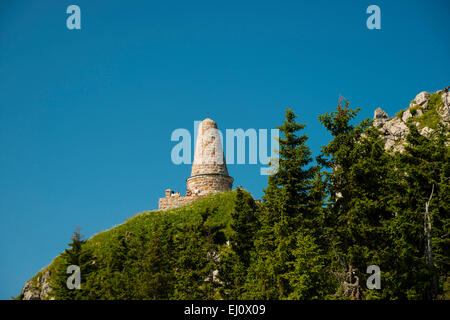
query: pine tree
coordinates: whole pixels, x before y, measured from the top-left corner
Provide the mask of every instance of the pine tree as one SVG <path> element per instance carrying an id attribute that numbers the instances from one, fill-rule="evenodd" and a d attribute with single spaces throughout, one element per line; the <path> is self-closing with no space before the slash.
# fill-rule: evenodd
<path id="1" fill-rule="evenodd" d="M 327 269 L 327 251 L 322 248 L 317 242 L 317 238 L 307 231 L 300 230 L 297 235 L 297 245 L 293 252 L 295 260 L 292 264 L 293 268 L 288 275 L 292 289 L 288 298 L 298 300 L 323 299 L 329 296 L 335 289 L 335 285 Z"/>
<path id="2" fill-rule="evenodd" d="M 88 299 L 90 292 L 89 287 L 89 283 L 95 271 L 94 258 L 91 250 L 85 246 L 86 240 L 83 239 L 78 228 L 72 238 L 72 242 L 68 244 L 71 248 L 65 249 L 55 264 L 55 275 L 52 279 L 52 293 L 57 300 L 73 300 Z M 67 285 L 67 279 L 71 276 L 67 272 L 69 266 L 74 265 L 79 267 L 81 272 L 80 276 L 81 284 L 81 289 L 69 289 Z"/>
<path id="3" fill-rule="evenodd" d="M 170 243 L 164 229 L 160 229 L 153 233 L 149 242 L 143 259 L 139 269 L 139 283 L 138 283 L 140 299 L 148 299 L 155 300 L 168 299 L 173 290 L 173 284 L 174 280 L 170 255 L 174 253 L 170 249 Z"/>
<path id="4" fill-rule="evenodd" d="M 325 223 L 331 250 L 335 256 L 333 268 L 341 283 L 340 295 L 354 299 L 363 299 L 367 293 L 365 283 L 367 267 L 374 264 L 379 266 L 384 272 L 389 267 L 385 260 L 391 255 L 389 248 L 391 244 L 387 239 L 389 224 L 394 215 L 394 209 L 390 202 L 392 196 L 393 170 L 393 157 L 384 150 L 384 144 L 380 137 L 380 132 L 372 126 L 368 118 L 355 126 L 350 124 L 360 109 L 353 110 L 347 101 L 344 106 L 338 105 L 337 111 L 318 117 L 325 128 L 331 133 L 333 140 L 326 146 L 322 147 L 322 153 L 318 161 L 329 170 L 325 173 L 329 200 Z M 375 298 L 377 291 L 369 293 Z"/>
<path id="5" fill-rule="evenodd" d="M 254 234 L 256 229 L 256 220 L 255 213 L 256 207 L 253 198 L 239 188 L 236 191 L 236 197 L 233 211 L 231 215 L 232 216 L 231 227 L 233 231 L 229 241 L 229 247 L 221 254 L 220 261 L 219 278 L 222 283 L 221 293 L 224 298 L 231 299 L 240 299 L 243 292 L 244 284 L 247 276 L 247 272 L 250 262 L 250 256 L 253 249 Z"/>
<path id="6" fill-rule="evenodd" d="M 218 269 L 219 251 L 219 246 L 223 245 L 225 241 L 225 237 L 222 230 L 225 226 L 212 222 L 208 218 L 217 211 L 216 207 L 199 212 L 200 218 L 200 223 L 187 225 L 181 232 L 175 243 L 175 249 L 177 253 L 177 258 L 174 264 L 175 272 L 175 284 L 172 299 L 212 299 L 216 298 L 219 285 L 215 277 L 215 273 Z"/>
<path id="7" fill-rule="evenodd" d="M 415 125 L 409 124 L 409 131 L 404 153 L 397 154 L 396 163 L 398 175 L 396 186 L 397 197 L 395 202 L 397 213 L 395 224 L 392 228 L 391 236 L 394 242 L 397 263 L 396 276 L 393 280 L 390 295 L 393 297 L 419 299 L 435 299 L 439 295 L 445 295 L 444 288 L 446 282 L 450 281 L 450 240 L 448 236 L 450 228 L 449 206 L 450 200 L 449 185 L 450 169 L 448 139 L 448 129 L 442 125 L 429 137 L 424 136 L 419 133 Z M 430 220 L 427 220 L 426 209 L 428 209 Z M 427 240 L 427 233 L 431 236 Z"/>
<path id="8" fill-rule="evenodd" d="M 296 283 L 291 280 L 292 271 L 296 268 L 298 241 L 298 236 L 301 228 L 308 228 L 308 223 L 313 217 L 315 209 L 310 206 L 313 202 L 310 193 L 318 168 L 311 165 L 312 160 L 311 152 L 306 143 L 307 135 L 296 135 L 301 130 L 306 126 L 296 122 L 296 116 L 291 108 L 287 108 L 285 119 L 280 127 L 279 156 L 279 162 L 278 171 L 269 177 L 261 209 L 258 215 L 260 226 L 255 242 L 255 247 L 253 259 L 249 274 L 244 297 L 262 299 L 288 299 L 295 288 Z"/>

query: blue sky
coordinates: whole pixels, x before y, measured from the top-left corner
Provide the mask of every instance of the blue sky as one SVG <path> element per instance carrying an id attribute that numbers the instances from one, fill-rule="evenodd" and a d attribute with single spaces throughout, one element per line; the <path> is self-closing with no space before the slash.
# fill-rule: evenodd
<path id="1" fill-rule="evenodd" d="M 183 191 L 191 167 L 187 165 L 176 166 L 171 161 L 170 152 L 175 143 L 170 141 L 171 132 L 178 127 L 193 130 L 193 121 L 211 117 L 222 128 L 269 129 L 279 125 L 286 107 L 291 104 L 306 129 L 315 156 L 329 137 L 317 120 L 318 115 L 333 110 L 340 94 L 349 99 L 352 105 L 363 107 L 359 119 L 372 117 L 375 109 L 380 106 L 392 116 L 407 105 L 421 91 L 436 91 L 449 85 L 450 21 L 448 17 L 450 2 L 445 0 L 417 1 L 172 1 L 33 1 L 5 0 L 0 3 L 0 299 L 18 295 L 24 283 L 64 249 L 77 225 L 87 237 L 118 224 L 135 213 L 156 208 L 167 187 Z M 242 185 L 257 198 L 261 198 L 267 177 L 259 175 L 260 165 L 229 165 L 229 172 L 235 179 L 235 186 Z M 373 3 L 381 7 L 381 30 L 367 30 L 365 9 Z M 81 9 L 81 30 L 67 30 L 66 25 L 66 7 L 76 3 Z"/>

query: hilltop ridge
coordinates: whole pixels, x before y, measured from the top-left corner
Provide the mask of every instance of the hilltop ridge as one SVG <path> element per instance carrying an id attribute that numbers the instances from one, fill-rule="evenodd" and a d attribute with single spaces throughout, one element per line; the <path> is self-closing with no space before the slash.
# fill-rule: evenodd
<path id="1" fill-rule="evenodd" d="M 138 246 L 151 243 L 151 238 L 157 235 L 164 237 L 160 233 L 163 226 L 168 233 L 175 233 L 180 240 L 189 234 L 188 230 L 197 227 L 203 223 L 210 227 L 217 228 L 227 238 L 231 231 L 230 227 L 231 213 L 234 203 L 235 191 L 230 191 L 207 196 L 191 204 L 178 208 L 163 210 L 146 211 L 135 215 L 129 218 L 123 223 L 109 230 L 96 234 L 86 242 L 86 249 L 92 251 L 93 263 L 98 264 L 113 257 L 120 250 L 117 246 L 123 239 L 128 245 L 128 250 L 135 250 Z M 61 262 L 61 255 L 59 255 L 47 266 L 26 282 L 18 298 L 25 300 L 53 300 L 52 287 L 55 271 Z M 208 212 L 208 216 L 202 222 L 202 213 Z M 224 243 L 220 245 L 223 249 L 228 245 Z M 246 192 L 247 197 L 252 197 Z M 135 280 L 139 280 L 137 274 Z"/>
<path id="2" fill-rule="evenodd" d="M 83 241 L 76 232 L 69 247 L 26 283 L 17 299 L 198 299 L 385 299 L 450 298 L 448 260 L 449 193 L 448 184 L 450 171 L 448 146 L 450 109 L 448 88 L 433 93 L 420 92 L 407 107 L 391 118 L 380 108 L 376 109 L 373 124 L 367 119 L 355 126 L 350 121 L 359 113 L 346 103 L 345 107 L 338 105 L 337 110 L 318 117 L 324 126 L 333 133 L 335 139 L 323 148 L 316 167 L 305 168 L 312 160 L 306 135 L 296 136 L 304 126 L 295 121 L 296 116 L 290 106 L 286 112 L 280 142 L 280 166 L 277 173 L 269 177 L 262 203 L 257 204 L 250 194 L 240 188 L 231 191 L 231 179 L 222 185 L 202 182 L 187 189 L 195 194 L 186 196 L 191 202 L 174 203 L 169 189 L 164 200 L 172 207 L 160 206 L 160 210 L 148 211 L 135 215 L 120 225 Z M 384 290 L 380 291 L 364 286 L 367 266 L 382 266 Z M 74 266 L 83 271 L 82 290 L 69 289 L 67 269 Z M 290 290 L 289 294 L 276 289 L 279 285 Z M 287 282 L 279 284 L 280 273 Z M 202 177 L 205 171 L 191 176 Z M 424 208 L 428 223 L 424 225 Z M 221 178 L 229 177 L 219 172 Z M 221 171 L 227 168 L 221 163 Z"/>
<path id="3" fill-rule="evenodd" d="M 391 149 L 394 151 L 402 151 L 406 142 L 405 138 L 409 131 L 407 124 L 412 123 L 417 126 L 421 134 L 429 136 L 433 131 L 437 129 L 439 123 L 446 124 L 450 124 L 450 95 L 448 87 L 430 94 L 424 91 L 419 93 L 410 103 L 408 107 L 399 111 L 394 117 L 389 118 L 388 114 L 380 108 L 377 108 L 374 113 L 374 126 L 380 129 L 383 134 L 383 139 L 387 150 Z"/>

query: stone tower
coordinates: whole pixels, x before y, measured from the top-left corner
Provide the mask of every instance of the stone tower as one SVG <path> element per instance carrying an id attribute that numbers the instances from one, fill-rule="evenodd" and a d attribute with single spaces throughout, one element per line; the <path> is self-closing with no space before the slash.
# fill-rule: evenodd
<path id="1" fill-rule="evenodd" d="M 199 123 L 198 134 L 195 149 L 194 160 L 192 165 L 191 176 L 186 180 L 187 186 L 187 191 L 186 196 L 181 196 L 178 192 L 174 193 L 170 188 L 165 191 L 165 197 L 159 199 L 159 210 L 165 210 L 180 207 L 194 202 L 209 194 L 232 190 L 233 178 L 229 176 L 225 161 L 221 137 L 216 123 L 212 120 L 208 118 Z"/>
<path id="2" fill-rule="evenodd" d="M 198 133 L 195 148 L 194 160 L 192 166 L 191 175 L 186 181 L 188 190 L 193 194 L 198 194 L 202 195 L 210 193 L 214 193 L 228 191 L 232 189 L 233 178 L 229 176 L 225 160 L 221 137 L 216 123 L 212 120 L 208 118 L 201 122 L 198 129 Z"/>

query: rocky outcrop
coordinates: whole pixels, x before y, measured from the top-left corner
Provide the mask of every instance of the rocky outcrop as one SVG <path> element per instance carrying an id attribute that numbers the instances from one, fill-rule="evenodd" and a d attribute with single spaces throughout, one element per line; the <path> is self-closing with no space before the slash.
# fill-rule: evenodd
<path id="1" fill-rule="evenodd" d="M 423 107 L 425 109 L 427 108 L 430 96 L 430 94 L 424 91 L 417 95 L 411 103 L 410 106 L 413 105 L 415 105 Z"/>
<path id="2" fill-rule="evenodd" d="M 40 275 L 35 278 L 29 280 L 22 289 L 21 296 L 23 300 L 53 300 L 54 298 L 50 296 L 51 290 L 50 281 L 49 283 L 50 277 L 50 271 L 46 270 Z"/>
<path id="3" fill-rule="evenodd" d="M 383 139 L 385 143 L 385 149 L 389 149 L 393 148 L 394 151 L 400 151 L 404 149 L 405 138 L 409 131 L 405 121 L 396 117 L 389 119 L 386 113 L 379 108 L 375 111 L 374 126 L 380 129 L 383 135 Z M 379 115 L 380 113 L 379 109 L 387 116 L 382 118 L 377 117 L 377 110 Z"/>
<path id="4" fill-rule="evenodd" d="M 442 101 L 442 106 L 441 106 L 437 108 L 437 112 L 444 122 L 450 122 L 450 91 L 449 93 L 447 88 L 447 91 L 443 92 L 441 97 Z"/>
<path id="5" fill-rule="evenodd" d="M 379 129 L 382 133 L 385 144 L 385 149 L 395 151 L 403 151 L 406 140 L 406 135 L 410 132 L 406 123 L 411 122 L 418 127 L 422 135 L 431 136 L 435 128 L 431 128 L 423 124 L 421 121 L 423 115 L 428 112 L 435 112 L 439 117 L 439 122 L 448 124 L 450 121 L 450 94 L 447 87 L 443 90 L 437 91 L 432 95 L 424 91 L 419 93 L 411 102 L 407 109 L 390 119 L 388 114 L 380 108 L 377 108 L 374 113 L 373 125 Z M 430 98 L 433 96 L 435 100 L 431 102 Z M 436 101 L 437 96 L 441 98 Z"/>
<path id="6" fill-rule="evenodd" d="M 383 125 L 389 118 L 387 113 L 380 108 L 377 108 L 374 113 L 374 123 L 373 121 L 374 126 L 379 127 Z"/>

